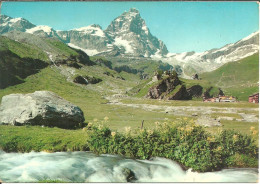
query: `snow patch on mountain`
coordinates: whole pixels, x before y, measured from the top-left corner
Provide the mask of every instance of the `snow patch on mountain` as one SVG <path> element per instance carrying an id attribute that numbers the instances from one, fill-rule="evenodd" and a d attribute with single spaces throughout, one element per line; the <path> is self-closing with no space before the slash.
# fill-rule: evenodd
<path id="1" fill-rule="evenodd" d="M 73 48 L 81 50 L 87 54 L 87 55 L 92 56 L 98 54 L 99 53 L 101 52 L 99 52 L 95 49 L 84 49 L 75 45 L 71 43 L 68 43 L 69 46 Z"/>
<path id="2" fill-rule="evenodd" d="M 14 18 L 9 21 L 9 22 L 14 23 L 15 23 L 22 20 L 22 18 L 20 17 L 18 18 Z"/>
<path id="3" fill-rule="evenodd" d="M 3 23 L 1 23 L 1 26 L 5 26 L 9 25 L 10 26 L 14 26 L 12 25 L 18 22 L 23 20 L 21 17 L 17 18 L 4 17 L 3 19 L 1 16 Z"/>
<path id="4" fill-rule="evenodd" d="M 35 34 L 33 33 L 37 31 L 42 31 L 48 34 L 49 36 L 52 31 L 52 28 L 48 26 L 44 25 L 40 25 L 35 27 L 34 27 L 30 29 L 27 29 L 26 32 L 31 34 Z"/>
<path id="5" fill-rule="evenodd" d="M 150 57 L 155 59 L 159 59 L 162 58 L 162 54 L 161 56 L 160 51 L 158 48 L 154 55 L 151 55 Z"/>
<path id="6" fill-rule="evenodd" d="M 119 47 L 123 46 L 125 49 L 125 53 L 133 53 L 133 49 L 131 45 L 130 44 L 131 42 L 127 40 L 125 40 L 121 37 L 117 37 L 113 40 L 115 40 L 114 45 L 118 46 Z"/>
<path id="7" fill-rule="evenodd" d="M 239 41 L 240 42 L 248 40 L 255 36 L 259 35 L 259 31 L 257 31 L 244 38 Z"/>
<path id="8" fill-rule="evenodd" d="M 145 24 L 142 26 L 142 30 L 144 30 L 145 34 L 147 34 L 148 36 L 149 31 L 146 25 Z"/>
<path id="9" fill-rule="evenodd" d="M 77 31 L 84 33 L 85 34 L 90 34 L 94 36 L 105 37 L 105 35 L 101 27 L 96 25 L 90 25 L 88 26 L 75 29 L 72 30 Z"/>

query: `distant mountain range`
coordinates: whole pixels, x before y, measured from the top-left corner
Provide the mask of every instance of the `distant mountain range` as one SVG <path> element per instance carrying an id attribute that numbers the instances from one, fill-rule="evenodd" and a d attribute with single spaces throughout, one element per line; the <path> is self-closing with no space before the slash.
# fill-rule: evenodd
<path id="1" fill-rule="evenodd" d="M 19 31 L 28 33 L 42 37 L 53 37 L 57 38 L 71 47 L 79 49 L 90 55 L 116 56 L 127 57 L 145 57 L 160 60 L 182 68 L 183 72 L 183 77 L 189 78 L 192 74 L 215 70 L 227 62 L 236 61 L 244 58 L 258 52 L 259 48 L 259 32 L 253 33 L 247 37 L 242 39 L 235 43 L 228 44 L 223 47 L 218 49 L 214 49 L 199 53 L 194 52 L 174 53 L 169 53 L 165 44 L 150 33 L 150 31 L 146 24 L 144 19 L 142 19 L 138 10 L 132 8 L 127 12 L 125 12 L 121 15 L 113 20 L 109 26 L 104 31 L 100 25 L 95 24 L 80 28 L 64 31 L 59 31 L 45 25 L 41 25 L 37 26 L 22 18 L 12 18 L 5 15 L 1 15 L 0 20 L 0 34 L 5 34 L 11 31 Z"/>
<path id="2" fill-rule="evenodd" d="M 58 38 L 72 47 L 78 48 L 84 51 L 89 55 L 129 56 L 140 57 L 150 57 L 154 55 L 162 57 L 167 56 L 168 51 L 164 43 L 151 34 L 143 18 L 142 19 L 138 10 L 133 8 L 126 12 L 125 12 L 114 20 L 110 24 L 104 31 L 99 24 L 90 25 L 86 27 L 64 31 L 57 31 L 48 26 L 41 25 L 39 26 L 35 26 L 28 21 L 22 18 L 12 18 L 5 15 L 1 15 L 0 34 L 2 34 L 14 30 L 25 32 L 40 36 L 49 37 L 56 37 Z"/>
<path id="3" fill-rule="evenodd" d="M 175 54 L 168 54 L 166 59 L 164 61 L 174 65 L 180 65 L 183 69 L 185 75 L 185 69 L 187 75 L 190 73 L 198 72 L 200 73 L 214 70 L 226 63 L 240 60 L 256 53 L 259 51 L 259 30 L 258 32 L 253 33 L 246 37 L 240 40 L 235 43 L 228 44 L 218 49 L 214 49 L 199 53 L 193 52 L 187 52 Z"/>

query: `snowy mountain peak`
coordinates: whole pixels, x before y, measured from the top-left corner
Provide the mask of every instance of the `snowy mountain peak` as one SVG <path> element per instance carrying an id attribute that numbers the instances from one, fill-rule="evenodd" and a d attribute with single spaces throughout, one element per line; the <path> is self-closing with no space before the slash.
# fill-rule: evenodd
<path id="1" fill-rule="evenodd" d="M 0 19 L 1 26 L 6 26 L 7 25 L 11 26 L 16 23 L 20 21 L 26 21 L 26 20 L 20 17 L 18 18 L 12 18 L 8 16 L 4 15 L 2 15 L 1 14 Z"/>
<path id="2" fill-rule="evenodd" d="M 114 39 L 114 43 L 120 50 L 122 52 L 136 56 L 149 57 L 153 55 L 162 57 L 168 53 L 168 51 L 164 43 L 152 35 L 144 20 L 140 15 L 139 11 L 135 8 L 131 8 L 128 12 L 125 12 L 111 22 L 111 23 L 105 31 L 110 37 Z"/>
<path id="3" fill-rule="evenodd" d="M 231 43 L 217 49 L 213 49 L 203 52 L 198 53 L 194 52 L 189 52 L 168 54 L 167 56 L 168 58 L 164 60 L 171 64 L 175 64 L 182 66 L 183 71 L 189 71 L 185 73 L 190 73 L 190 71 L 195 71 L 198 73 L 202 72 L 206 72 L 214 70 L 226 63 L 230 62 L 234 62 L 259 52 L 259 30 L 242 39 L 234 43 Z"/>
<path id="4" fill-rule="evenodd" d="M 140 17 L 140 13 L 139 10 L 138 10 L 134 8 L 130 8 L 130 10 L 129 11 L 125 11 L 121 16 L 121 17 L 125 17 L 127 19 L 132 19 L 136 17 Z"/>
<path id="5" fill-rule="evenodd" d="M 18 18 L 14 18 L 10 20 L 11 23 L 15 23 L 22 20 L 22 18 L 20 17 Z"/>
<path id="6" fill-rule="evenodd" d="M 30 29 L 31 28 L 36 26 L 34 25 L 25 19 L 21 18 L 22 17 L 17 18 L 13 18 L 5 15 L 0 15 L 0 34 L 2 34 L 11 31 L 15 30 L 24 32 L 26 29 Z"/>
<path id="7" fill-rule="evenodd" d="M 133 17 L 133 18 L 137 16 L 140 16 L 140 14 L 138 10 L 134 8 L 131 8 L 129 11 L 124 13 L 125 16 Z"/>
<path id="8" fill-rule="evenodd" d="M 136 34 L 140 34 L 140 31 L 142 31 L 142 26 L 146 31 L 147 29 L 145 23 L 145 22 L 141 17 L 138 10 L 132 8 L 127 12 L 125 12 L 121 15 L 112 21 L 111 23 L 106 30 L 110 35 L 116 34 L 124 32 L 135 32 Z"/>

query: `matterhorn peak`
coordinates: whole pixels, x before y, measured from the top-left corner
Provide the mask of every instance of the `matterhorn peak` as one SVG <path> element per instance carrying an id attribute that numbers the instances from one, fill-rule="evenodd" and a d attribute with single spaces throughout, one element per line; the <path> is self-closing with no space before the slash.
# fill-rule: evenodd
<path id="1" fill-rule="evenodd" d="M 146 24 L 144 19 L 140 15 L 139 11 L 135 8 L 131 8 L 128 12 L 125 12 L 113 20 L 105 31 L 114 41 L 111 42 L 118 47 L 120 51 L 127 54 L 131 54 L 137 56 L 148 57 L 152 55 L 158 55 L 162 56 L 168 53 L 166 46 L 159 40 L 151 34 L 149 29 Z"/>
<path id="2" fill-rule="evenodd" d="M 133 12 L 138 13 L 140 12 L 135 8 L 130 8 L 129 12 Z"/>
<path id="3" fill-rule="evenodd" d="M 127 12 L 124 12 L 121 16 L 129 17 L 133 18 L 140 17 L 140 13 L 139 10 L 138 10 L 134 8 L 129 8 L 131 9 Z"/>
<path id="4" fill-rule="evenodd" d="M 125 33 L 134 32 L 138 34 L 142 31 L 142 26 L 144 30 L 144 28 L 146 28 L 145 22 L 141 17 L 138 10 L 134 8 L 132 8 L 127 12 L 125 12 L 113 20 L 106 30 L 106 33 L 107 31 L 109 35 L 114 35 L 120 33 Z M 148 35 L 148 29 L 145 29 L 145 30 Z"/>

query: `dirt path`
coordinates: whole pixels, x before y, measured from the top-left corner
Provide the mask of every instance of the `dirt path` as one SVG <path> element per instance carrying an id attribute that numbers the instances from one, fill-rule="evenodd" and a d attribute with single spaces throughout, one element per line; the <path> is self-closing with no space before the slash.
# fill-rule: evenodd
<path id="1" fill-rule="evenodd" d="M 139 108 L 148 111 L 163 113 L 167 113 L 172 114 L 178 116 L 196 116 L 198 117 L 209 116 L 213 114 L 219 114 L 218 119 L 228 120 L 232 120 L 236 119 L 236 121 L 251 122 L 259 122 L 259 118 L 255 115 L 258 113 L 259 109 L 257 108 L 244 108 L 226 107 L 224 108 L 220 107 L 198 106 L 178 106 L 162 105 L 140 104 L 130 104 L 122 103 L 121 100 L 127 98 L 132 98 L 125 95 L 119 94 L 115 94 L 115 95 L 107 97 L 105 98 L 109 101 L 108 104 L 117 105 L 135 108 Z M 240 118 L 236 118 L 239 117 L 240 115 Z"/>

